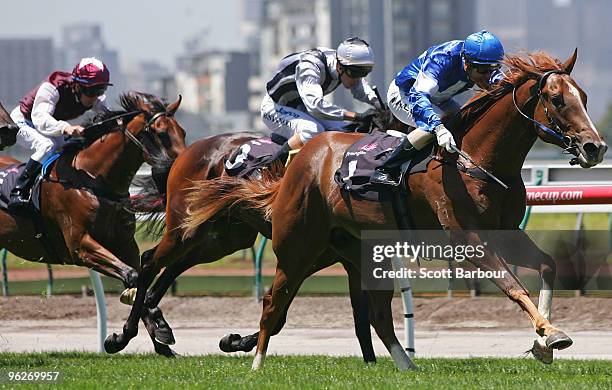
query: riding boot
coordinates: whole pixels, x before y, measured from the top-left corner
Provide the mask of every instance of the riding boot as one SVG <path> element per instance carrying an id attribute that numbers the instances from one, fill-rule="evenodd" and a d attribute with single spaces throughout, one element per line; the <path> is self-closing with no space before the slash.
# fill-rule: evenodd
<path id="1" fill-rule="evenodd" d="M 407 137 L 404 137 L 402 141 L 387 157 L 381 166 L 377 167 L 371 178 L 371 182 L 380 184 L 397 186 L 399 183 L 399 177 L 393 177 L 397 175 L 397 168 L 410 159 L 411 159 L 418 150 L 414 147 Z"/>
<path id="2" fill-rule="evenodd" d="M 27 163 L 22 173 L 17 179 L 15 187 L 12 189 L 8 206 L 8 210 L 16 210 L 28 206 L 30 198 L 30 192 L 38 173 L 43 165 L 37 161 L 30 159 Z"/>

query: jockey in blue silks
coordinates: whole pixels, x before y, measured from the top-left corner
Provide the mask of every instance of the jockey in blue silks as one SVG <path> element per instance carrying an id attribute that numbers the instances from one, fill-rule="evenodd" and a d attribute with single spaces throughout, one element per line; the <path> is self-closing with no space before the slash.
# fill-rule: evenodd
<path id="1" fill-rule="evenodd" d="M 418 151 L 430 143 L 435 135 L 439 145 L 452 152 L 455 142 L 451 133 L 442 123 L 441 116 L 458 112 L 460 106 L 453 100 L 454 96 L 476 86 L 485 89 L 503 77 L 500 62 L 504 55 L 504 49 L 498 38 L 487 30 L 470 34 L 465 40 L 455 40 L 431 47 L 399 72 L 389 86 L 387 99 L 390 110 L 399 120 L 415 128 L 389 156 L 373 177 L 373 181 L 388 184 L 395 184 L 386 169 L 396 166 L 409 159 Z"/>

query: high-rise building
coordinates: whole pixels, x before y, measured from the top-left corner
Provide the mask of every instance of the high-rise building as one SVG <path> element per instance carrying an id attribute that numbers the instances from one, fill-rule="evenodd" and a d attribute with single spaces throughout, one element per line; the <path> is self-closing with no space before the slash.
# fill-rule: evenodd
<path id="1" fill-rule="evenodd" d="M 0 39 L 0 52 L 3 54 L 0 57 L 0 100 L 5 107 L 9 111 L 13 109 L 24 95 L 37 85 L 54 70 L 54 52 L 51 38 L 45 38 L 43 39 Z"/>

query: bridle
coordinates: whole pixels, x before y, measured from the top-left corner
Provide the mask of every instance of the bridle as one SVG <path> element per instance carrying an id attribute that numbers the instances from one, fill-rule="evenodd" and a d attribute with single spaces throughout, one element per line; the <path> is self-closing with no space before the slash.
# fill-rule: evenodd
<path id="1" fill-rule="evenodd" d="M 517 104 L 516 97 L 517 86 L 515 85 L 512 93 L 513 103 L 518 112 L 525 118 L 534 123 L 538 128 L 562 142 L 564 146 L 564 152 L 575 154 L 571 152 L 577 147 L 572 145 L 572 141 L 571 137 L 567 136 L 555 120 L 551 116 L 547 108 L 543 105 L 545 115 L 548 121 L 549 126 L 547 126 L 525 114 Z M 548 77 L 554 74 L 567 74 L 567 72 L 560 70 L 551 70 L 544 73 L 538 77 L 537 82 L 531 90 L 531 95 L 525 103 L 523 107 L 527 106 L 533 99 L 538 99 L 543 102 L 542 90 L 546 84 Z"/>
<path id="2" fill-rule="evenodd" d="M 127 130 L 127 126 L 124 126 L 122 122 L 123 117 L 126 117 L 133 114 L 146 114 L 145 110 L 140 110 L 127 113 L 117 118 L 117 122 L 121 130 L 124 134 L 142 153 L 150 155 L 151 154 L 145 144 L 149 144 L 150 147 L 157 139 L 162 146 L 163 143 L 159 136 L 151 129 L 156 120 L 163 116 L 170 117 L 174 115 L 174 113 L 167 111 L 162 111 L 155 114 L 147 121 L 143 130 L 139 132 L 137 136 L 135 136 Z"/>

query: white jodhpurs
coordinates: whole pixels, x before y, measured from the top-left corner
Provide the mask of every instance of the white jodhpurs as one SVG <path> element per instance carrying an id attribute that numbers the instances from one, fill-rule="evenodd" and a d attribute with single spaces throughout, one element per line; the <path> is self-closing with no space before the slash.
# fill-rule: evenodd
<path id="1" fill-rule="evenodd" d="M 65 144 L 66 142 L 62 136 L 56 137 L 49 137 L 44 135 L 35 129 L 33 124 L 24 117 L 18 105 L 11 113 L 11 117 L 15 123 L 19 126 L 19 130 L 17 134 L 17 143 L 21 146 L 27 149 L 31 149 L 33 152 L 30 158 L 41 163 L 56 150 Z"/>
<path id="2" fill-rule="evenodd" d="M 279 134 L 288 139 L 294 135 L 298 134 L 302 143 L 304 144 L 317 134 L 327 130 L 335 130 L 340 131 L 352 122 L 346 121 L 325 120 L 316 118 L 303 111 L 289 107 L 280 105 L 275 103 L 270 96 L 266 94 L 261 105 L 261 116 L 262 120 L 271 132 Z"/>

